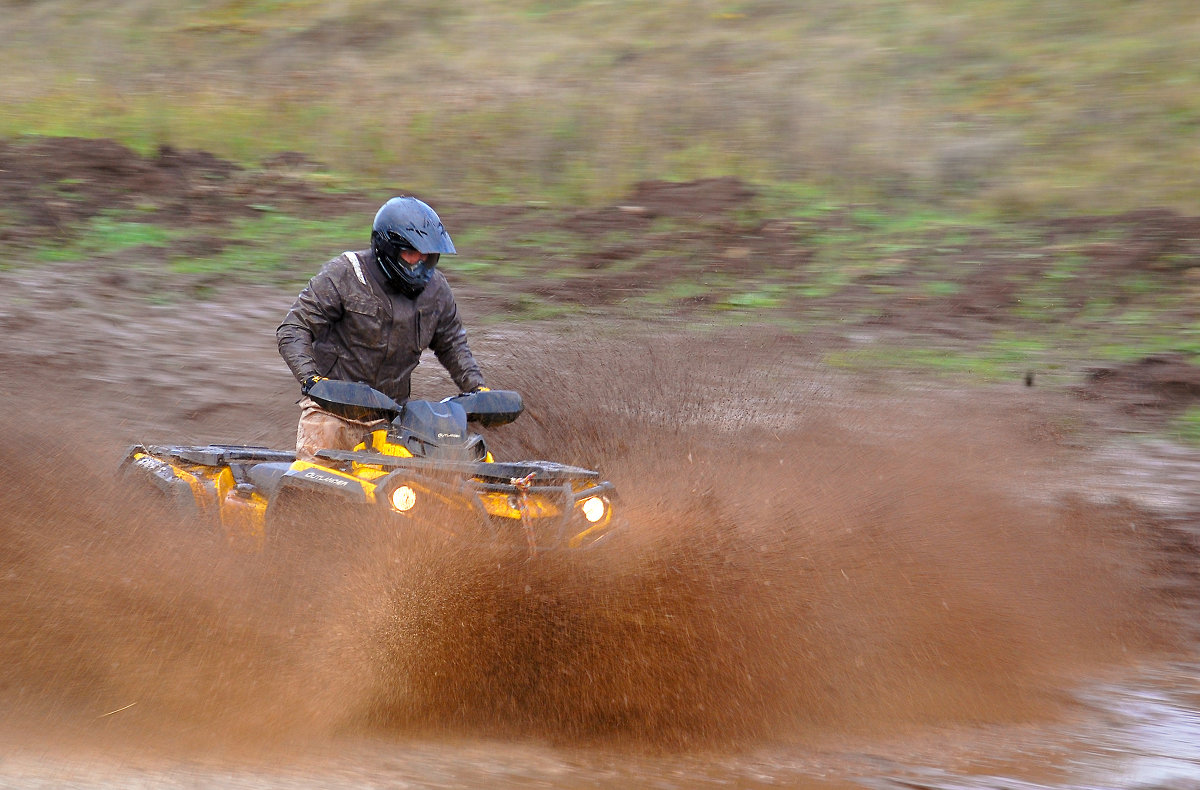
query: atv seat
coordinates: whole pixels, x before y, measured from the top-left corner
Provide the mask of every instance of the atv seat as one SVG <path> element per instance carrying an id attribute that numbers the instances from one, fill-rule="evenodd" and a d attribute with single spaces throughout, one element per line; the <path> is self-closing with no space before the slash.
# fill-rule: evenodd
<path id="1" fill-rule="evenodd" d="M 274 495 L 284 475 L 290 468 L 292 464 L 281 462 L 267 462 L 256 464 L 250 467 L 247 473 L 250 481 L 260 493 L 268 498 Z"/>

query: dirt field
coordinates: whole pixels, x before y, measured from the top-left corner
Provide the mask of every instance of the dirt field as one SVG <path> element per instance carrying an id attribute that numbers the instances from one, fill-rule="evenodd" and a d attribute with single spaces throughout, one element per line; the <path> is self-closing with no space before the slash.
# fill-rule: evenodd
<path id="1" fill-rule="evenodd" d="M 528 413 L 487 437 L 498 457 L 539 456 L 600 469 L 618 484 L 635 536 L 618 551 L 512 569 L 470 553 L 366 559 L 321 591 L 287 596 L 253 559 L 219 551 L 202 535 L 168 529 L 124 500 L 110 476 L 125 446 L 135 440 L 291 445 L 298 388 L 275 351 L 274 330 L 295 293 L 274 285 L 220 287 L 206 300 L 147 301 L 166 275 L 119 261 L 92 260 L 6 270 L 0 283 L 3 554 L 0 558 L 0 690 L 6 786 L 395 786 L 628 786 L 801 786 L 867 784 L 929 766 L 961 776 L 995 773 L 1048 783 L 1072 781 L 1069 733 L 1096 721 L 1085 690 L 1166 661 L 1191 661 L 1200 568 L 1200 453 L 1140 435 L 1200 398 L 1197 368 L 1174 356 L 1096 370 L 1081 362 L 1076 387 L 1049 388 L 1021 381 L 961 389 L 929 378 L 837 373 L 818 363 L 824 349 L 852 341 L 828 331 L 799 338 L 754 326 L 702 337 L 666 323 L 622 319 L 475 324 L 506 309 L 475 283 L 453 281 L 489 385 L 523 391 Z M 72 167 L 70 147 L 23 160 L 0 148 L 0 189 L 40 224 L 9 232 L 9 244 L 70 226 L 72 207 L 39 195 L 37 177 L 60 166 L 100 203 L 145 200 L 201 230 L 277 190 L 276 175 L 239 174 L 213 159 L 165 153 L 152 163 L 88 154 Z M 631 199 L 635 217 L 719 212 L 712 195 L 736 196 L 737 185 L 652 185 Z M 969 305 L 998 303 L 980 291 L 892 315 L 893 340 L 932 322 L 971 333 L 991 319 Z M 307 210 L 372 211 L 366 198 L 297 194 Z M 414 382 L 417 395 L 443 396 L 451 384 L 430 358 Z M 616 207 L 571 218 L 601 236 L 631 215 Z M 460 228 L 505 208 L 456 206 L 441 211 Z M 748 260 L 769 259 L 774 230 L 765 225 Z M 199 173 L 217 174 L 198 200 Z"/>

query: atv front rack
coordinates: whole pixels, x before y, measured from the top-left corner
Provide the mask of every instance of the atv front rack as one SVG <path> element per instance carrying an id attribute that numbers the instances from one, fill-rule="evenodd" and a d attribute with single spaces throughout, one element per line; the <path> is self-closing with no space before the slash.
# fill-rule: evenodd
<path id="1" fill-rule="evenodd" d="M 210 444 L 194 446 L 164 445 L 135 445 L 127 452 L 127 456 L 139 451 L 145 452 L 151 455 L 168 457 L 187 463 L 206 466 L 219 466 L 233 464 L 248 464 L 270 462 L 291 462 L 295 460 L 295 453 L 258 446 Z"/>
<path id="2" fill-rule="evenodd" d="M 515 491 L 515 487 L 506 482 L 515 478 L 523 478 L 533 474 L 538 481 L 593 481 L 599 479 L 599 472 L 550 461 L 494 462 L 456 461 L 393 456 L 375 452 L 323 450 L 316 453 L 318 457 L 341 462 L 353 462 L 393 469 L 405 469 L 428 473 L 449 473 L 471 477 L 477 477 L 505 485 Z"/>

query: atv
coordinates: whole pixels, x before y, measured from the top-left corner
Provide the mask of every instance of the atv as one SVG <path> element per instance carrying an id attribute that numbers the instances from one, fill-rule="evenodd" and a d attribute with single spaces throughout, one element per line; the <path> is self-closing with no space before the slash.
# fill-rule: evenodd
<path id="1" fill-rule="evenodd" d="M 440 401 L 410 400 L 402 405 L 366 384 L 322 379 L 307 394 L 325 410 L 350 419 L 378 423 L 353 450 L 321 450 L 315 463 L 296 459 L 294 452 L 253 446 L 223 445 L 134 445 L 120 464 L 120 476 L 189 521 L 202 523 L 231 546 L 251 551 L 285 550 L 297 521 L 316 522 L 327 540 L 339 538 L 329 533 L 370 524 L 398 534 L 439 535 L 538 552 L 590 548 L 605 542 L 616 530 L 614 486 L 591 470 L 542 460 L 497 462 L 479 434 L 468 431 L 469 421 L 487 427 L 509 424 L 523 412 L 522 398 L 515 391 L 487 390 L 457 395 Z"/>

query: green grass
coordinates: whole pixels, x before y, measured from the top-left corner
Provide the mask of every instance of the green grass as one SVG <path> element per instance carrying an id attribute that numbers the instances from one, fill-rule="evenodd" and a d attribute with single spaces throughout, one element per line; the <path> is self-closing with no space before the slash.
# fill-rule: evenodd
<path id="1" fill-rule="evenodd" d="M 739 292 L 727 295 L 716 303 L 717 309 L 756 312 L 774 308 L 782 304 L 786 297 L 786 287 L 778 285 L 766 284 L 757 290 Z"/>
<path id="2" fill-rule="evenodd" d="M 923 285 L 924 290 L 930 297 L 945 297 L 957 294 L 962 291 L 963 286 L 959 283 L 940 280 L 928 282 Z"/>
<path id="3" fill-rule="evenodd" d="M 837 4 L 767 0 L 607 0 L 447 0 L 434 6 L 372 0 L 320 3 L 313 0 L 204 0 L 171 6 L 140 0 L 98 7 L 79 0 L 6 4 L 0 18 L 0 137 L 39 134 L 113 137 L 146 152 L 161 144 L 204 149 L 250 164 L 281 150 L 300 150 L 359 183 L 406 186 L 478 202 L 534 199 L 593 204 L 616 200 L 640 179 L 734 175 L 851 204 L 869 202 L 1016 217 L 1165 205 L 1199 212 L 1200 67 L 1195 57 L 1200 25 L 1192 0 L 1142 0 L 1136 4 L 1065 0 L 1039 4 L 1001 0 L 950 0 L 940 3 L 851 0 Z M 852 210 L 852 221 L 870 227 L 895 222 L 896 211 Z M 797 204 L 798 218 L 821 216 L 822 203 Z"/>
<path id="4" fill-rule="evenodd" d="M 1191 406 L 1173 422 L 1174 433 L 1179 440 L 1195 445 L 1200 445 L 1200 406 Z"/>
<path id="5" fill-rule="evenodd" d="M 1061 334 L 1033 336 L 1008 331 L 989 341 L 962 348 L 938 347 L 940 342 L 931 338 L 927 348 L 883 344 L 866 348 L 832 352 L 825 359 L 831 366 L 849 369 L 882 369 L 924 371 L 980 382 L 1018 381 L 1028 372 L 1060 379 L 1070 374 L 1069 346 Z"/>
<path id="6" fill-rule="evenodd" d="M 973 353 L 944 349 L 881 345 L 863 349 L 832 352 L 826 355 L 824 360 L 830 367 L 852 370 L 892 369 L 922 371 L 980 382 L 993 382 L 1018 378 L 1025 371 L 1010 359 L 985 353 Z"/>
<path id="7" fill-rule="evenodd" d="M 1061 327 L 1037 334 L 1008 330 L 990 341 L 956 347 L 936 338 L 929 338 L 929 347 L 884 345 L 832 352 L 824 359 L 830 366 L 853 370 L 889 370 L 922 371 L 972 382 L 984 383 L 1021 380 L 1026 373 L 1034 373 L 1038 381 L 1064 384 L 1074 381 L 1080 358 L 1099 363 L 1117 363 L 1134 361 L 1152 353 L 1181 350 L 1166 335 L 1150 339 L 1127 337 L 1103 347 L 1088 346 L 1088 332 L 1068 327 Z"/>
<path id="8" fill-rule="evenodd" d="M 84 229 L 67 243 L 48 245 L 35 250 L 34 258 L 39 261 L 50 262 L 76 260 L 115 255 L 133 248 L 141 247 L 166 248 L 179 236 L 177 232 L 126 212 L 104 212 L 90 220 Z"/>
<path id="9" fill-rule="evenodd" d="M 652 304 L 660 304 L 685 301 L 700 298 L 709 298 L 712 294 L 712 288 L 710 284 L 690 279 L 673 281 L 647 295 L 644 300 Z"/>
<path id="10" fill-rule="evenodd" d="M 264 279 L 277 279 L 281 277 L 310 276 L 326 261 L 349 249 L 360 249 L 364 246 L 362 217 L 349 216 L 325 220 L 302 219 L 268 211 L 257 218 L 237 220 L 223 236 L 227 246 L 213 255 L 173 255 L 170 260 L 171 270 L 181 274 L 229 274 L 241 277 Z"/>

